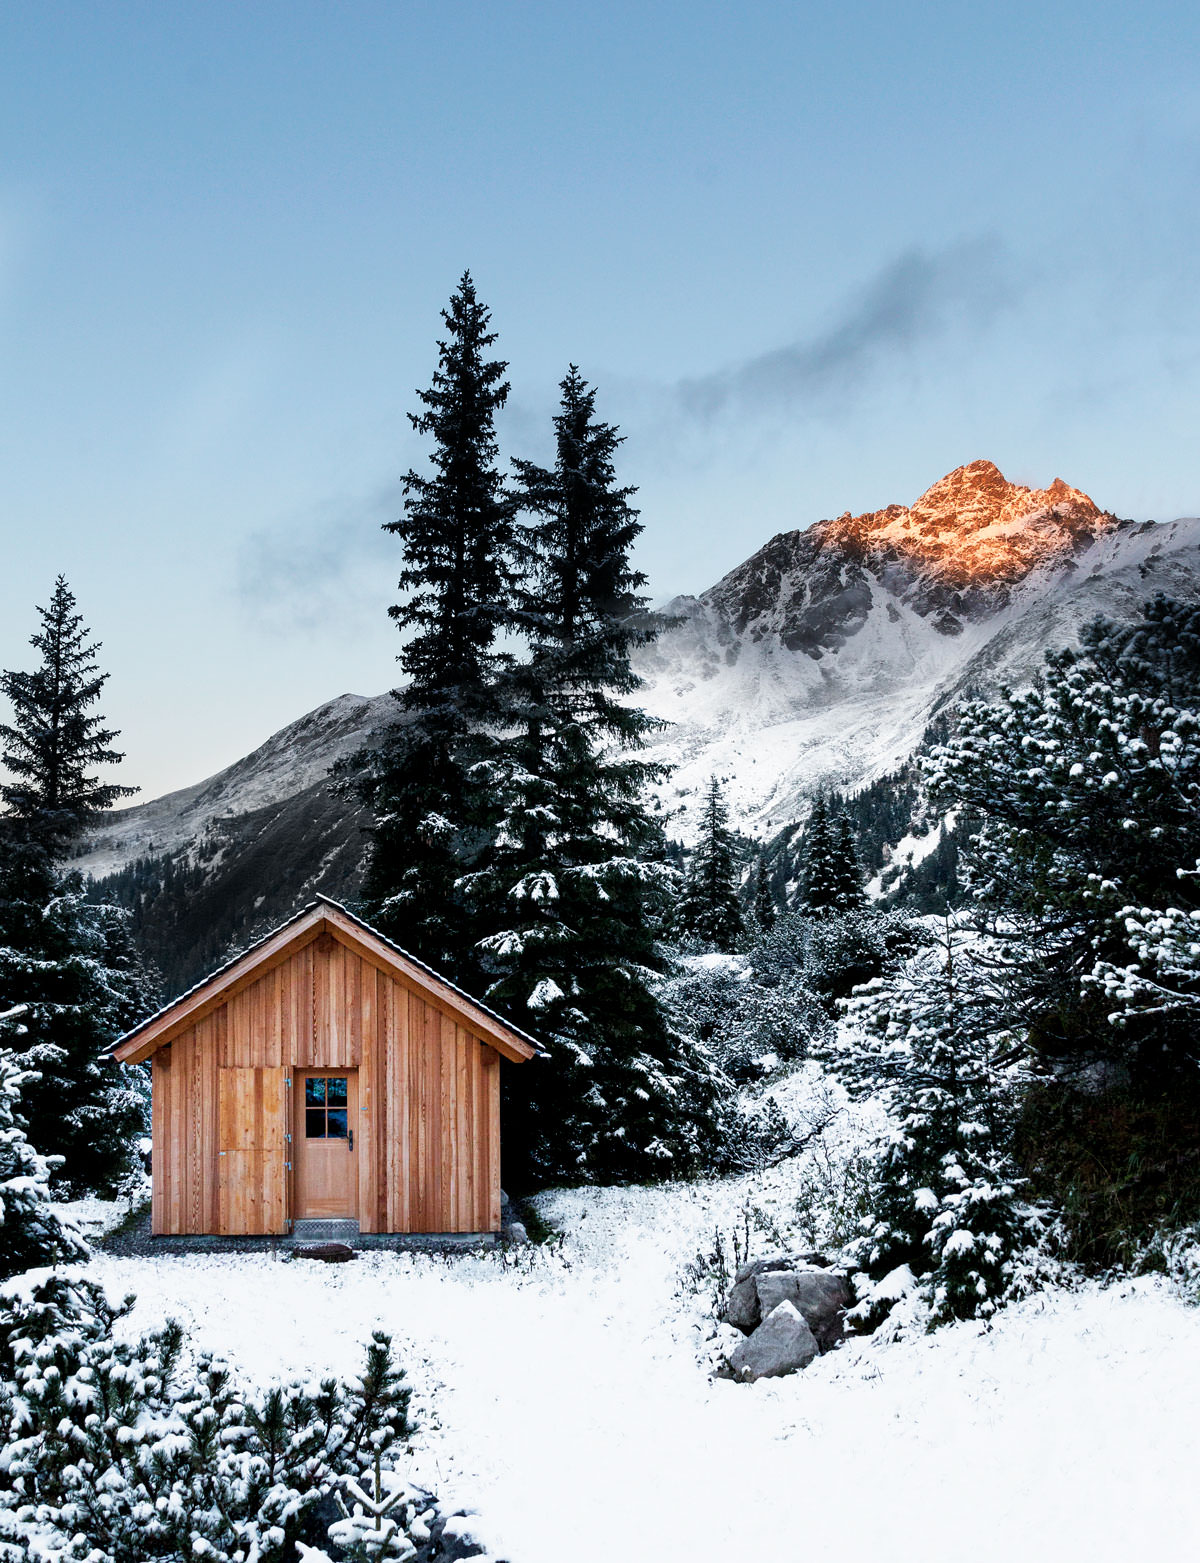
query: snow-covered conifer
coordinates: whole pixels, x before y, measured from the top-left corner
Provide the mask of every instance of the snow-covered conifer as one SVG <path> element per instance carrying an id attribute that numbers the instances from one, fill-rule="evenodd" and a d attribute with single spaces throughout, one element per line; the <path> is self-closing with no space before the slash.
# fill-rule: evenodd
<path id="1" fill-rule="evenodd" d="M 88 1248 L 81 1236 L 50 1207 L 50 1163 L 29 1142 L 21 1112 L 21 1092 L 31 1078 L 7 1043 L 16 1039 L 20 1029 L 21 1010 L 0 1014 L 0 1281 L 30 1269 L 88 1258 Z"/>
<path id="2" fill-rule="evenodd" d="M 1133 626 L 1098 620 L 1083 629 L 1081 650 L 1050 653 L 1039 685 L 962 708 L 957 736 L 936 751 L 928 766 L 933 797 L 943 807 L 963 808 L 983 822 L 966 855 L 975 896 L 1003 916 L 1009 950 L 1008 991 L 1038 1050 L 1058 1070 L 1104 1058 L 1120 1063 L 1137 1091 L 1177 1090 L 1191 1079 L 1199 1053 L 1195 1029 L 1185 1011 L 1159 1005 L 1152 992 L 1175 959 L 1185 922 L 1200 906 L 1200 890 L 1192 872 L 1200 854 L 1200 658 L 1196 653 L 1198 611 L 1159 597 Z M 1142 992 L 1147 1003 L 1119 999 L 1121 990 Z"/>
<path id="3" fill-rule="evenodd" d="M 801 850 L 800 887 L 798 909 L 809 916 L 820 916 L 837 909 L 841 891 L 835 828 L 825 799 L 819 796 L 813 806 L 803 834 Z"/>
<path id="4" fill-rule="evenodd" d="M 835 911 L 846 912 L 857 910 L 867 904 L 863 884 L 863 876 L 853 824 L 844 813 L 836 822 L 830 822 L 834 847 L 833 880 L 833 902 Z"/>
<path id="5" fill-rule="evenodd" d="M 6 672 L 0 682 L 13 707 L 13 723 L 0 728 L 4 762 L 13 779 L 0 790 L 5 809 L 0 818 L 0 1010 L 23 1007 L 23 1032 L 16 1046 L 27 1072 L 22 1108 L 36 1150 L 53 1158 L 55 1187 L 80 1193 L 111 1188 L 128 1161 L 132 1139 L 145 1125 L 141 1072 L 119 1068 L 104 1056 L 109 1045 L 151 1005 L 154 983 L 131 945 L 125 912 L 87 899 L 80 875 L 62 869 L 59 863 L 98 814 L 132 789 L 100 781 L 96 769 L 122 758 L 112 747 L 116 735 L 91 711 L 107 681 L 95 662 L 96 649 L 61 576 L 33 644 L 42 658 L 32 673 Z"/>
<path id="6" fill-rule="evenodd" d="M 1023 1256 L 1041 1236 L 1045 1215 L 1027 1197 L 1011 1152 L 1012 1128 L 1019 1106 L 1021 1042 L 976 936 L 949 915 L 920 951 L 892 972 L 866 986 L 847 1006 L 849 1022 L 829 1056 L 852 1094 L 878 1101 L 888 1109 L 894 1127 L 876 1153 L 872 1207 L 855 1255 L 867 1277 L 876 1284 L 904 1266 L 922 1281 L 934 1321 L 987 1315 L 1014 1290 Z"/>
<path id="7" fill-rule="evenodd" d="M 463 881 L 477 925 L 488 927 L 479 952 L 490 974 L 487 999 L 545 1043 L 550 1057 L 525 1070 L 506 1106 L 506 1155 L 518 1183 L 564 1177 L 591 1180 L 683 1175 L 717 1131 L 708 1112 L 720 1084 L 704 1057 L 693 1056 L 668 1025 L 650 982 L 661 961 L 654 941 L 655 918 L 671 874 L 662 859 L 661 831 L 646 807 L 646 786 L 662 773 L 637 753 L 655 722 L 627 698 L 640 687 L 629 653 L 657 632 L 640 592 L 645 580 L 629 563 L 629 551 L 641 528 L 628 489 L 617 484 L 614 461 L 620 434 L 595 416 L 595 394 L 572 365 L 563 381 L 552 468 L 516 462 L 520 502 L 529 520 L 522 533 L 524 576 L 518 599 L 518 620 L 530 650 L 500 683 L 506 726 L 490 776 L 504 816 L 483 869 Z"/>
<path id="8" fill-rule="evenodd" d="M 181 1326 L 173 1322 L 133 1342 L 117 1326 L 134 1299 L 114 1308 L 98 1283 L 68 1274 L 8 1284 L 0 1308 L 0 1445 L 6 1446 L 0 1469 L 0 1557 L 79 1558 L 95 1563 L 128 1563 L 201 1558 L 213 1563 L 294 1563 L 298 1544 L 321 1547 L 328 1535 L 327 1505 L 348 1480 L 357 1482 L 409 1432 L 408 1393 L 386 1336 L 374 1336 L 363 1375 L 354 1383 L 289 1384 L 260 1391 L 241 1388 L 228 1367 L 209 1357 L 189 1358 Z"/>
<path id="9" fill-rule="evenodd" d="M 138 1068 L 114 1064 L 106 1050 L 138 1017 L 150 992 L 142 965 L 129 950 L 121 912 L 89 903 L 79 874 L 61 873 L 47 858 L 44 848 L 0 827 L 0 1007 L 22 1007 L 23 1034 L 14 1042 L 23 1068 L 31 1072 L 23 1092 L 23 1110 L 31 1140 L 40 1153 L 55 1158 L 53 1180 L 57 1192 L 75 1194 L 111 1191 L 127 1168 L 136 1136 L 144 1132 L 148 1107 L 145 1077 Z"/>
<path id="10" fill-rule="evenodd" d="M 722 951 L 734 950 L 742 937 L 743 923 L 738 888 L 737 852 L 735 838 L 728 825 L 728 811 L 719 782 L 713 775 L 706 790 L 697 839 L 688 864 L 684 885 L 675 910 L 675 924 L 680 934 Z"/>
<path id="11" fill-rule="evenodd" d="M 471 908 L 459 891 L 459 880 L 474 869 L 492 837 L 496 802 L 486 762 L 496 715 L 495 674 L 505 658 L 496 645 L 498 633 L 510 626 L 513 505 L 499 468 L 494 420 L 507 398 L 506 363 L 487 356 L 496 338 L 470 275 L 465 273 L 442 316 L 447 328 L 431 387 L 418 393 L 424 410 L 409 417 L 418 433 L 432 438 L 431 473 L 409 471 L 404 480 L 404 514 L 384 527 L 404 544 L 404 565 L 398 582 L 405 597 L 388 611 L 401 631 L 412 632 L 397 656 L 408 682 L 395 693 L 401 711 L 390 728 L 342 767 L 373 814 L 364 893 L 373 922 L 400 944 L 470 987 L 477 986 Z"/>
<path id="12" fill-rule="evenodd" d="M 754 924 L 760 934 L 765 933 L 773 927 L 779 915 L 778 907 L 771 883 L 770 866 L 764 854 L 760 854 L 755 867 L 752 906 L 752 916 Z"/>

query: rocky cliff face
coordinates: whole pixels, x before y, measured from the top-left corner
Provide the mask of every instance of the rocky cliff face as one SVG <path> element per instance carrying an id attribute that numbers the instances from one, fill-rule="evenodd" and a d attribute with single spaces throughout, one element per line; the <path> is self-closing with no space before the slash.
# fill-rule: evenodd
<path id="1" fill-rule="evenodd" d="M 1099 612 L 1130 618 L 1157 589 L 1200 599 L 1200 521 L 1137 525 L 1120 521 L 1059 479 L 1041 491 L 1008 482 L 992 463 L 979 461 L 948 474 L 911 505 L 840 517 L 777 536 L 701 596 L 675 599 L 668 607 L 676 622 L 638 657 L 646 687 L 635 697 L 668 724 L 652 753 L 676 768 L 660 799 L 675 833 L 690 835 L 690 810 L 713 773 L 723 780 L 737 826 L 765 837 L 803 815 L 816 787 L 856 788 L 891 770 L 913 752 L 929 720 L 965 693 L 1030 678 L 1048 647 L 1071 643 L 1081 623 Z M 279 921 L 316 889 L 347 898 L 357 893 L 363 825 L 352 803 L 328 788 L 328 769 L 393 715 L 391 698 L 345 695 L 283 729 L 248 757 L 204 783 L 114 815 L 94 835 L 80 866 L 101 878 L 121 871 L 128 886 L 177 883 L 172 913 L 179 933 L 164 940 L 174 980 L 194 980 L 226 945 Z M 148 923 L 161 928 L 167 914 L 144 902 Z M 137 859 L 158 865 L 133 872 Z"/>

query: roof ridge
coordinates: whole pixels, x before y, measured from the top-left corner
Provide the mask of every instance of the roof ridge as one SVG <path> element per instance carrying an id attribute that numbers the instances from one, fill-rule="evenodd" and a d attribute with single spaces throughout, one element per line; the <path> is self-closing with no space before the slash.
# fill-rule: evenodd
<path id="1" fill-rule="evenodd" d="M 106 1051 L 111 1055 L 133 1038 L 169 1014 L 233 968 L 256 950 L 286 931 L 290 926 L 324 906 L 331 907 L 403 959 L 455 993 L 476 1009 L 535 1049 L 538 1055 L 545 1056 L 545 1047 L 536 1039 L 430 965 L 412 954 L 342 903 L 318 891 L 314 898 L 208 973 L 203 978 L 117 1037 Z"/>

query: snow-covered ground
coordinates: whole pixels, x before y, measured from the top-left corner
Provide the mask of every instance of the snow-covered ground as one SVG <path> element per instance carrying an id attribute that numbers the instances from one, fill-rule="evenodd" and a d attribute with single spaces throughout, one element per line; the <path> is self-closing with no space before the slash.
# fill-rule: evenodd
<path id="1" fill-rule="evenodd" d="M 267 1255 L 141 1259 L 97 1258 L 92 1269 L 115 1292 L 138 1292 L 131 1326 L 148 1327 L 172 1315 L 186 1322 L 194 1346 L 224 1352 L 251 1378 L 354 1372 L 372 1328 L 389 1329 L 407 1361 L 423 1426 L 414 1453 L 413 1477 L 478 1511 L 477 1535 L 496 1554 L 520 1563 L 721 1563 L 738 1558 L 838 1558 L 841 1563 L 1014 1559 L 1033 1553 L 1061 1560 L 1191 1557 L 1199 1535 L 1200 1317 L 1155 1279 L 1048 1293 L 1004 1312 L 991 1328 L 965 1324 L 902 1342 L 850 1344 L 793 1378 L 748 1386 L 710 1379 L 702 1367 L 705 1299 L 679 1286 L 682 1271 L 719 1225 L 730 1235 L 750 1203 L 760 1207 L 759 1224 L 787 1216 L 796 1172 L 784 1166 L 763 1177 L 695 1187 L 572 1192 L 547 1198 L 543 1211 L 566 1236 L 558 1253 L 446 1258 L 369 1253 L 344 1266 L 272 1261 Z"/>

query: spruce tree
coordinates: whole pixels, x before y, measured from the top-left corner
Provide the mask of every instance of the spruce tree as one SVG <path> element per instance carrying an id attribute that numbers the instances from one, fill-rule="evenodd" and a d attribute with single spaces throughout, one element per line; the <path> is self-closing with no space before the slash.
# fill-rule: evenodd
<path id="1" fill-rule="evenodd" d="M 1029 1253 L 1041 1237 L 1046 1214 L 1028 1200 L 1012 1153 L 1013 1133 L 1024 1078 L 1016 1035 L 986 949 L 949 915 L 914 958 L 863 988 L 847 1007 L 850 1021 L 828 1056 L 852 1093 L 884 1105 L 893 1125 L 876 1149 L 871 1206 L 855 1256 L 867 1278 L 881 1286 L 882 1309 L 863 1308 L 862 1315 L 873 1323 L 896 1296 L 892 1275 L 906 1266 L 920 1284 L 930 1306 L 931 1323 L 987 1315 L 1020 1288 Z"/>
<path id="2" fill-rule="evenodd" d="M 771 884 L 769 864 L 764 854 L 759 855 L 755 872 L 752 911 L 754 922 L 761 933 L 768 933 L 774 926 L 778 917 L 778 909 Z"/>
<path id="3" fill-rule="evenodd" d="M 837 846 L 827 804 L 823 797 L 818 797 L 814 804 L 804 832 L 801 853 L 800 893 L 798 911 L 813 916 L 823 916 L 837 909 L 840 892 L 839 884 Z"/>
<path id="4" fill-rule="evenodd" d="M 1184 936 L 1200 901 L 1200 669 L 1200 609 L 1159 597 L 1132 626 L 1097 620 L 1082 629 L 1080 650 L 1048 653 L 1039 685 L 960 708 L 958 732 L 926 762 L 934 805 L 965 812 L 981 822 L 963 855 L 976 898 L 1004 921 L 1008 954 L 1006 982 L 1012 1006 L 1027 1018 L 1030 1045 L 1064 1077 L 1075 1069 L 1121 1077 L 1145 1100 L 1194 1094 L 1199 1047 L 1192 1015 L 1170 1002 L 1158 953 L 1170 964 L 1175 938 L 1156 939 L 1154 928 L 1167 925 Z M 1113 997 L 1123 999 L 1128 1011 L 1114 1013 Z"/>
<path id="5" fill-rule="evenodd" d="M 506 730 L 493 775 L 504 812 L 488 861 L 466 884 L 478 918 L 491 925 L 480 952 L 490 971 L 489 1001 L 544 1042 L 549 1056 L 524 1071 L 506 1107 L 506 1179 L 524 1187 L 556 1178 L 595 1181 L 683 1175 L 696 1162 L 702 1140 L 712 1133 L 713 1072 L 684 1049 L 666 1020 L 648 979 L 661 964 L 652 933 L 666 878 L 660 831 L 647 810 L 644 791 L 662 772 L 637 753 L 655 722 L 627 699 L 640 687 L 629 653 L 657 633 L 640 593 L 645 579 L 628 560 L 641 523 L 614 471 L 619 432 L 595 416 L 595 394 L 572 365 L 561 385 L 553 467 L 516 462 L 519 500 L 529 520 L 522 533 L 524 579 L 516 602 L 530 654 L 503 679 Z"/>
<path id="6" fill-rule="evenodd" d="M 92 642 L 64 576 L 57 577 L 49 608 L 37 608 L 43 625 L 30 642 L 42 657 L 33 672 L 7 671 L 0 673 L 0 690 L 13 705 L 13 722 L 0 725 L 1 756 L 10 779 L 0 789 L 6 815 L 20 824 L 23 835 L 44 845 L 55 857 L 61 854 L 102 812 L 137 789 L 100 781 L 95 767 L 117 764 L 123 756 L 111 747 L 118 734 L 106 728 L 102 717 L 92 711 L 110 675 L 100 673 L 95 657 L 100 644 Z"/>
<path id="7" fill-rule="evenodd" d="M 117 736 L 92 709 L 107 679 L 94 662 L 96 649 L 61 576 L 48 609 L 39 609 L 43 628 L 31 639 L 42 660 L 34 672 L 4 672 L 0 684 L 13 706 L 13 722 L 0 728 L 3 762 L 12 780 L 0 789 L 5 811 L 0 816 L 0 1011 L 22 1006 L 21 1062 L 30 1072 L 22 1101 L 30 1137 L 39 1152 L 54 1159 L 56 1188 L 77 1193 L 110 1190 L 129 1160 L 132 1141 L 146 1121 L 142 1073 L 115 1065 L 105 1056 L 109 1046 L 151 1003 L 153 987 L 132 949 L 125 913 L 86 901 L 81 877 L 59 866 L 100 811 L 136 789 L 101 782 L 94 769 L 122 758 L 111 746 Z"/>
<path id="8" fill-rule="evenodd" d="M 719 950 L 730 951 L 736 947 L 744 928 L 737 885 L 738 878 L 735 837 L 728 827 L 728 811 L 717 777 L 710 779 L 702 811 L 698 838 L 689 863 L 683 890 L 676 909 L 676 924 L 681 934 L 698 940 Z"/>
<path id="9" fill-rule="evenodd" d="M 831 828 L 834 843 L 833 866 L 833 896 L 835 911 L 846 912 L 856 911 L 866 905 L 862 871 L 854 829 L 850 817 L 844 813 Z"/>
<path id="10" fill-rule="evenodd" d="M 23 1033 L 14 1044 L 29 1076 L 23 1088 L 23 1110 L 32 1142 L 40 1153 L 54 1159 L 53 1182 L 59 1195 L 111 1192 L 130 1163 L 134 1139 L 145 1130 L 148 1104 L 144 1072 L 135 1067 L 115 1064 L 106 1054 L 113 1041 L 153 1004 L 142 965 L 130 955 L 122 912 L 88 904 L 79 874 L 61 874 L 39 846 L 21 840 L 10 827 L 0 829 L 0 1009 L 22 1008 Z"/>
<path id="11" fill-rule="evenodd" d="M 461 893 L 460 880 L 478 866 L 491 838 L 495 796 L 487 766 L 495 718 L 495 677 L 504 660 L 495 640 L 509 624 L 513 504 L 499 469 L 494 419 L 509 394 L 504 362 L 488 356 L 497 336 L 466 272 L 442 317 L 447 327 L 431 386 L 418 394 L 424 410 L 409 417 L 416 432 L 432 440 L 430 472 L 409 471 L 404 480 L 404 513 L 384 527 L 404 545 L 404 566 L 398 582 L 404 598 L 388 610 L 401 632 L 413 632 L 397 657 L 408 682 L 394 693 L 401 712 L 376 746 L 363 750 L 346 766 L 374 817 L 363 892 L 372 921 L 404 947 L 467 986 L 477 986 L 469 905 Z"/>

